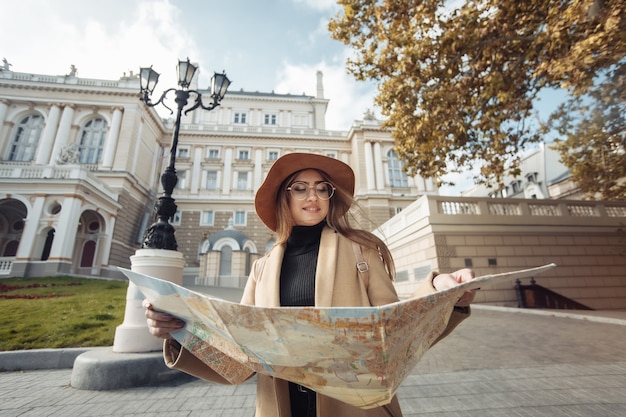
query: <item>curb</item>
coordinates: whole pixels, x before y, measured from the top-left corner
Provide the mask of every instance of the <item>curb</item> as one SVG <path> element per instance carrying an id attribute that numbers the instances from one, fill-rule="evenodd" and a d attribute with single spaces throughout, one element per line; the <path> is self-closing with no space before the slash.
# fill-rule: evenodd
<path id="1" fill-rule="evenodd" d="M 107 348 L 95 347 L 88 348 L 74 348 L 52 349 L 37 349 L 29 350 L 7 351 L 0 352 L 0 371 L 40 370 L 43 369 L 65 369 L 73 367 L 75 359 L 80 355 L 88 351 Z"/>
<path id="2" fill-rule="evenodd" d="M 574 319 L 609 324 L 614 324 L 626 326 L 626 319 L 586 314 L 582 312 L 584 310 L 575 310 L 578 312 L 572 313 L 564 312 L 565 310 L 552 310 L 532 309 L 512 307 L 496 306 L 481 304 L 472 304 L 472 309 L 506 312 L 508 313 L 529 314 Z"/>

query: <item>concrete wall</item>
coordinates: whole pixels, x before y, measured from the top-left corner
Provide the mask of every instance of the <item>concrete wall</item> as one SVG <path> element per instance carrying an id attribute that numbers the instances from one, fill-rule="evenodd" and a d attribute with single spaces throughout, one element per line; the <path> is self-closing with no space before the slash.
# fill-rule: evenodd
<path id="1" fill-rule="evenodd" d="M 506 272 L 554 263 L 557 267 L 535 278 L 537 283 L 595 309 L 626 309 L 626 202 L 596 202 L 565 200 L 544 200 L 465 198 L 438 196 L 423 196 L 376 231 L 388 244 L 394 256 L 398 273 L 397 288 L 400 296 L 408 296 L 419 281 L 431 270 L 449 272 L 469 266 L 479 275 Z M 477 295 L 476 302 L 510 306 L 517 306 L 513 281 L 481 289 Z"/>

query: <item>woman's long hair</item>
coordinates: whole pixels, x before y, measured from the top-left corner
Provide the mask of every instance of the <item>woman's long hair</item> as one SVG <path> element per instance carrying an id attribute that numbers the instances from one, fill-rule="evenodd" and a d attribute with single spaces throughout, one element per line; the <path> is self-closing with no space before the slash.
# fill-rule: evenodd
<path id="1" fill-rule="evenodd" d="M 336 185 L 329 176 L 321 170 L 317 170 L 324 180 L 329 182 L 335 186 L 335 193 L 329 201 L 329 211 L 326 218 L 327 225 L 347 238 L 364 247 L 377 251 L 384 264 L 391 279 L 395 277 L 395 265 L 389 249 L 383 241 L 371 232 L 351 226 L 349 219 L 351 210 L 361 210 L 350 193 Z M 278 189 L 276 209 L 277 227 L 276 231 L 277 237 L 276 245 L 285 243 L 290 235 L 294 224 L 289 207 L 287 188 L 302 170 L 294 173 L 285 179 Z"/>

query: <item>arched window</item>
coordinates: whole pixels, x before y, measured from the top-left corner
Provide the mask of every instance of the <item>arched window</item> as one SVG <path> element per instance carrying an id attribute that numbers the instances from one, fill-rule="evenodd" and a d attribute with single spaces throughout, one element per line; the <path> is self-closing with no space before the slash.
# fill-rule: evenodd
<path id="1" fill-rule="evenodd" d="M 404 163 L 398 159 L 398 156 L 396 152 L 391 150 L 387 152 L 388 164 L 388 169 L 390 185 L 392 187 L 408 187 L 408 182 L 407 177 L 403 169 Z"/>
<path id="2" fill-rule="evenodd" d="M 19 241 L 15 240 L 10 240 L 6 245 L 2 256 L 5 257 L 12 257 L 16 256 L 17 250 L 19 245 Z"/>
<path id="3" fill-rule="evenodd" d="M 95 256 L 96 248 L 96 242 L 91 240 L 84 243 L 80 264 L 80 267 L 89 267 L 93 266 Z"/>
<path id="4" fill-rule="evenodd" d="M 96 164 L 100 162 L 103 148 L 107 132 L 107 123 L 104 119 L 96 118 L 87 122 L 83 127 L 80 134 L 79 157 L 79 163 L 86 164 Z"/>
<path id="5" fill-rule="evenodd" d="M 44 123 L 43 116 L 36 114 L 32 114 L 25 117 L 18 123 L 10 145 L 10 151 L 8 157 L 9 161 L 24 161 L 24 162 L 33 160 L 43 127 Z"/>

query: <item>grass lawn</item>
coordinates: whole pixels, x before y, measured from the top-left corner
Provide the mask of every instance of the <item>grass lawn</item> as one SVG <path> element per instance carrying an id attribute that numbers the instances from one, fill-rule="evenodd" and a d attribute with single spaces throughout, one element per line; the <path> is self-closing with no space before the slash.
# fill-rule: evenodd
<path id="1" fill-rule="evenodd" d="M 0 351 L 28 349 L 106 346 L 112 346 L 116 327 L 123 322 L 128 284 L 126 281 L 117 281 L 68 277 L 45 277 L 43 278 L 16 278 L 0 279 Z"/>

